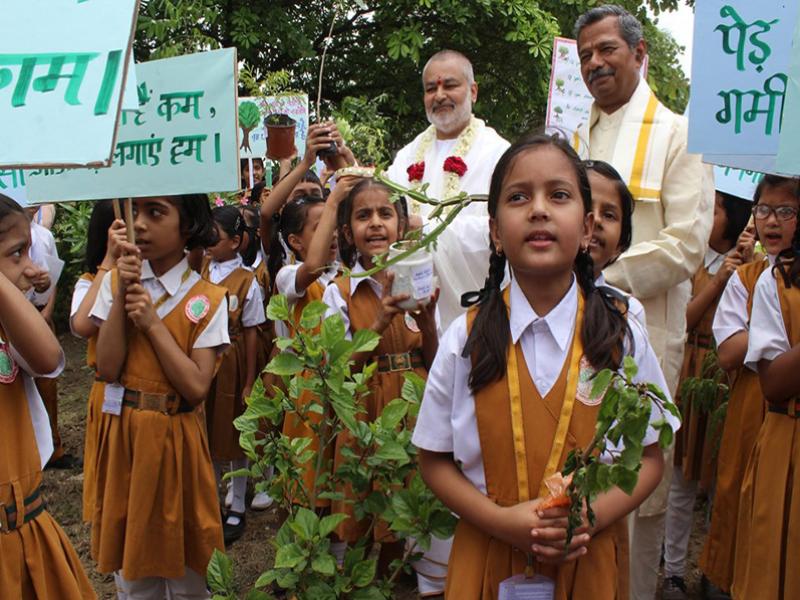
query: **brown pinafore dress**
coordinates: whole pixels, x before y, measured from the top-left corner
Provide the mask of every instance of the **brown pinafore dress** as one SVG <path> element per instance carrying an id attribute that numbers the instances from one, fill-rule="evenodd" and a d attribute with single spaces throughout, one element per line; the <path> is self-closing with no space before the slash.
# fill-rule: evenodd
<path id="1" fill-rule="evenodd" d="M 682 468 L 684 477 L 688 481 L 699 481 L 701 489 L 710 490 L 713 481 L 715 464 L 714 448 L 717 440 L 709 438 L 710 413 L 704 411 L 692 402 L 682 400 L 680 396 L 681 385 L 687 378 L 704 378 L 703 365 L 706 356 L 713 348 L 712 324 L 719 300 L 719 295 L 708 307 L 695 327 L 688 333 L 685 347 L 683 364 L 676 397 L 676 401 L 682 412 L 682 425 L 676 434 L 674 457 L 675 467 Z M 702 264 L 692 279 L 692 298 L 696 297 L 711 283 L 714 278 Z"/>
<path id="2" fill-rule="evenodd" d="M 30 600 L 82 600 L 96 597 L 77 555 L 63 531 L 44 508 L 40 487 L 42 479 L 41 460 L 29 411 L 23 373 L 2 344 L 4 350 L 0 365 L 0 598 Z M 4 331 L 0 330 L 0 338 L 6 339 Z"/>
<path id="3" fill-rule="evenodd" d="M 792 600 L 800 598 L 800 470 L 800 396 L 778 404 L 770 403 L 747 467 L 742 484 L 732 594 L 735 599 L 749 599 Z M 776 274 L 782 316 L 790 346 L 795 349 L 800 343 L 800 288 L 786 286 L 782 277 Z"/>
<path id="4" fill-rule="evenodd" d="M 586 556 L 557 567 L 535 564 L 536 571 L 556 581 L 554 600 L 626 600 L 628 596 L 628 540 L 626 520 L 622 519 L 591 538 Z M 525 573 L 526 555 L 461 518 L 457 526 L 449 563 L 445 598 L 454 599 L 495 600 L 500 583 L 511 576 Z M 500 506 L 513 506 L 520 502 L 517 478 L 508 375 L 480 389 L 475 398 L 475 408 L 488 496 Z M 543 399 L 530 376 L 521 347 L 517 345 L 509 347 L 509 352 L 515 352 L 519 379 L 530 499 L 537 497 L 553 443 L 567 387 L 569 360 L 566 361 L 556 382 Z M 569 451 L 577 447 L 585 447 L 593 437 L 599 405 L 590 406 L 576 399 L 558 468 L 562 468 Z M 468 312 L 467 321 L 470 329 L 478 310 L 473 308 Z"/>
<path id="5" fill-rule="evenodd" d="M 718 453 L 715 492 L 708 535 L 699 562 L 700 569 L 711 582 L 725 591 L 729 591 L 733 580 L 734 559 L 737 543 L 737 531 L 740 495 L 745 470 L 765 414 L 765 405 L 757 373 L 743 366 L 738 371 L 730 391 L 727 410 Z M 770 267 L 767 259 L 748 263 L 739 267 L 737 273 L 748 293 L 747 313 L 751 314 L 754 290 L 757 281 L 763 270 Z"/>
<path id="6" fill-rule="evenodd" d="M 229 303 L 228 320 L 228 328 L 230 343 L 223 354 L 220 367 L 212 383 L 205 404 L 205 409 L 210 451 L 213 461 L 228 461 L 244 458 L 244 453 L 239 444 L 239 433 L 232 422 L 244 412 L 245 406 L 242 394 L 246 377 L 246 349 L 242 323 L 242 316 L 247 295 L 254 279 L 254 273 L 241 266 L 216 284 L 225 288 L 228 292 Z M 210 259 L 204 260 L 201 274 L 204 279 L 209 280 Z"/>
<path id="7" fill-rule="evenodd" d="M 369 392 L 364 399 L 366 412 L 359 415 L 360 419 L 374 421 L 389 402 L 401 396 L 406 372 L 411 371 L 427 380 L 427 372 L 422 355 L 422 335 L 406 314 L 399 314 L 394 316 L 390 324 L 382 334 L 378 346 L 373 350 L 369 360 L 378 362 L 378 369 L 368 382 Z M 381 300 L 366 281 L 356 287 L 355 292 L 351 295 L 351 282 L 349 277 L 340 276 L 333 281 L 347 305 L 351 333 L 370 327 L 381 309 Z M 348 514 L 350 518 L 342 523 L 335 531 L 341 540 L 351 543 L 355 542 L 367 532 L 365 523 L 357 521 L 353 514 L 353 504 L 342 501 L 333 501 L 332 512 Z M 342 460 L 341 449 L 355 443 L 349 431 L 345 430 L 338 437 L 336 443 L 336 468 Z M 385 525 L 379 524 L 374 533 L 375 539 L 384 539 L 387 533 Z M 348 489 L 344 493 L 352 498 L 354 493 Z"/>
<path id="8" fill-rule="evenodd" d="M 97 453 L 97 507 L 92 520 L 92 554 L 100 573 L 122 570 L 122 576 L 129 581 L 146 577 L 179 578 L 184 576 L 186 566 L 203 575 L 214 549 L 224 550 L 216 485 L 202 410 L 188 406 L 178 397 L 180 410 L 172 414 L 124 405 L 120 416 L 101 413 Z M 196 340 L 209 323 L 226 294 L 226 289 L 199 279 L 162 321 L 185 354 L 190 355 Z M 134 397 L 177 398 L 146 335 L 128 324 L 127 355 L 120 382 Z M 197 302 L 205 303 L 208 310 L 195 322 L 189 315 Z M 112 289 L 116 288 L 117 273 L 112 271 Z"/>
<path id="9" fill-rule="evenodd" d="M 104 399 L 105 383 L 96 376 L 96 352 L 97 334 L 87 339 L 87 354 L 86 358 L 87 364 L 95 373 L 95 377 L 88 398 L 83 462 L 84 466 L 83 481 L 83 502 L 82 515 L 85 522 L 90 522 L 95 509 L 96 487 L 95 470 L 98 427 Z M 83 273 L 80 279 L 92 282 L 97 275 L 89 273 Z"/>

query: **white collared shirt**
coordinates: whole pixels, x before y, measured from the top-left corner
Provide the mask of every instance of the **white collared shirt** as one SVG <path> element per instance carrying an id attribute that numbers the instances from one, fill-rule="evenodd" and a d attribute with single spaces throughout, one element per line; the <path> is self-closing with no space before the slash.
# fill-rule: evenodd
<path id="1" fill-rule="evenodd" d="M 601 272 L 600 276 L 595 281 L 595 286 L 598 287 L 604 286 L 610 288 L 627 298 L 629 315 L 636 319 L 646 332 L 646 315 L 644 307 L 640 301 L 621 289 L 611 285 L 605 280 L 605 276 Z"/>
<path id="2" fill-rule="evenodd" d="M 750 319 L 747 308 L 749 294 L 740 277 L 737 270 L 731 276 L 726 284 L 717 306 L 712 325 L 712 330 L 716 345 L 719 346 L 734 335 L 742 331 L 748 332 L 750 327 L 749 323 Z M 768 256 L 763 260 L 770 260 L 770 265 L 774 264 L 775 256 Z"/>
<path id="3" fill-rule="evenodd" d="M 275 279 L 275 288 L 277 293 L 286 296 L 290 309 L 295 305 L 298 300 L 305 297 L 307 290 L 298 291 L 296 288 L 296 278 L 297 272 L 303 262 L 296 262 L 296 263 L 284 265 L 278 272 Z M 320 275 L 317 280 L 325 289 L 336 276 L 338 272 L 338 263 L 335 263 L 327 270 Z M 289 330 L 287 325 L 283 322 L 276 322 L 275 327 L 276 335 L 283 337 L 289 337 Z"/>
<path id="4" fill-rule="evenodd" d="M 724 263 L 727 254 L 723 254 L 716 251 L 710 247 L 708 247 L 704 258 L 704 267 L 708 272 L 712 276 L 716 274 Z"/>
<path id="5" fill-rule="evenodd" d="M 82 278 L 78 278 L 75 282 L 71 301 L 70 312 L 70 330 L 73 335 L 77 337 L 82 337 L 75 333 L 75 332 L 72 326 L 72 319 L 76 314 L 80 306 L 87 294 L 92 284 L 92 281 Z"/>
<path id="6" fill-rule="evenodd" d="M 487 493 L 475 409 L 475 401 L 468 384 L 471 367 L 471 358 L 462 356 L 467 337 L 466 315 L 461 315 L 441 338 L 438 351 L 428 377 L 423 400 L 412 440 L 416 446 L 434 452 L 453 453 L 455 461 L 461 464 L 463 473 L 478 490 Z M 512 340 L 520 340 L 529 374 L 542 395 L 551 389 L 561 371 L 571 344 L 577 309 L 577 286 L 575 282 L 556 307 L 543 317 L 536 315 L 516 281 L 512 279 L 510 297 L 510 325 Z M 669 398 L 665 380 L 644 329 L 634 319 L 628 322 L 633 335 L 634 358 L 639 368 L 635 381 L 656 383 Z M 645 446 L 657 443 L 658 432 L 650 427 L 644 441 Z M 661 418 L 660 411 L 652 410 L 651 421 Z M 672 417 L 667 417 L 676 430 L 680 423 Z"/>
<path id="7" fill-rule="evenodd" d="M 65 357 L 62 349 L 58 367 L 52 372 L 48 374 L 39 374 L 33 371 L 29 365 L 17 351 L 10 342 L 8 348 L 12 358 L 18 365 L 20 370 L 18 376 L 23 377 L 24 388 L 37 446 L 40 455 L 41 467 L 44 468 L 54 451 L 52 432 L 48 415 L 41 397 L 35 383 L 34 378 L 54 378 L 61 374 L 65 365 Z"/>
<path id="8" fill-rule="evenodd" d="M 242 327 L 254 327 L 260 325 L 266 321 L 263 298 L 260 287 L 254 277 L 245 298 L 241 317 Z M 241 256 L 237 255 L 234 259 L 222 262 L 211 259 L 209 263 L 209 279 L 213 284 L 218 284 L 238 268 L 245 268 Z"/>
<path id="9" fill-rule="evenodd" d="M 783 319 L 776 277 L 781 276 L 768 267 L 760 276 L 755 287 L 747 352 L 744 365 L 757 373 L 759 360 L 773 360 L 791 349 L 791 346 Z"/>
<path id="10" fill-rule="evenodd" d="M 347 339 L 352 339 L 348 306 L 337 285 L 328 285 L 323 296 L 323 301 L 329 308 L 327 316 L 337 313 L 340 314 L 344 322 Z M 383 287 L 377 280 L 372 277 L 350 277 L 350 296 L 352 297 L 359 285 L 369 285 L 375 295 L 380 299 L 383 295 Z M 353 275 L 366 272 L 364 268 L 358 260 L 351 272 Z M 437 306 L 435 313 L 435 317 L 437 328 L 437 336 L 440 336 L 440 318 Z"/>
<path id="11" fill-rule="evenodd" d="M 187 260 L 185 256 L 178 264 L 159 277 L 155 276 L 147 260 L 143 261 L 141 279 L 142 285 L 155 303 L 167 293 L 167 299 L 156 310 L 157 315 L 162 319 L 184 300 L 189 291 L 201 278 L 199 274 L 189 268 Z M 215 348 L 220 351 L 229 344 L 227 299 L 223 299 L 216 311 L 195 342 L 193 348 Z M 109 273 L 105 273 L 97 298 L 90 314 L 100 324 L 108 318 L 114 300 L 111 285 L 111 278 Z M 188 269 L 188 277 L 183 278 Z"/>

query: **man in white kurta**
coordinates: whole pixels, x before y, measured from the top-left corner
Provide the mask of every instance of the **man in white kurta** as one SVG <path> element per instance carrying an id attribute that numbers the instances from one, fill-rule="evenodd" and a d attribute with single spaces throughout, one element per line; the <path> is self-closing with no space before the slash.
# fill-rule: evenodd
<path id="1" fill-rule="evenodd" d="M 588 158 L 607 161 L 615 167 L 626 181 L 636 202 L 633 218 L 633 238 L 631 248 L 604 272 L 608 282 L 628 292 L 641 301 L 645 308 L 649 338 L 660 363 L 671 393 L 675 395 L 682 362 L 686 324 L 686 310 L 691 291 L 690 279 L 703 260 L 712 223 L 714 190 L 711 170 L 702 164 L 700 156 L 686 154 L 688 122 L 662 105 L 638 73 L 647 50 L 641 26 L 635 18 L 619 7 L 607 4 L 589 11 L 576 22 L 576 34 L 583 78 L 594 98 L 589 123 L 578 130 L 574 140 L 577 147 Z M 671 468 L 666 468 L 662 484 L 632 517 L 631 560 L 631 599 L 636 600 L 654 600 L 663 536 L 668 483 L 671 479 Z"/>
<path id="2" fill-rule="evenodd" d="M 387 173 L 390 179 L 405 187 L 417 187 L 427 184 L 428 197 L 440 200 L 454 196 L 463 191 L 472 194 L 487 194 L 495 165 L 509 145 L 496 131 L 472 115 L 472 106 L 477 97 L 478 89 L 469 60 L 459 53 L 445 50 L 433 56 L 423 70 L 424 103 L 431 126 L 398 152 Z M 488 274 L 489 258 L 489 236 L 487 207 L 485 202 L 474 202 L 461 212 L 440 237 L 434 255 L 434 262 L 441 289 L 438 304 L 444 329 L 463 311 L 459 301 L 463 293 L 481 289 Z M 457 157 L 467 166 L 462 175 L 446 169 L 447 159 Z M 434 207 L 411 202 L 410 211 L 425 220 Z"/>

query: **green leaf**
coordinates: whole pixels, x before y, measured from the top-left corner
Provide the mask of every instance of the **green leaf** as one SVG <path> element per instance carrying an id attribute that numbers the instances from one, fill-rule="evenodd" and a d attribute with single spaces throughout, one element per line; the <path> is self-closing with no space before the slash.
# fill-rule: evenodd
<path id="1" fill-rule="evenodd" d="M 323 321 L 320 333 L 320 337 L 322 346 L 328 348 L 334 347 L 340 340 L 344 340 L 346 332 L 343 319 L 340 314 L 336 313 L 328 317 Z"/>
<path id="2" fill-rule="evenodd" d="M 348 596 L 353 600 L 386 600 L 387 597 L 376 587 L 365 588 L 356 590 Z"/>
<path id="3" fill-rule="evenodd" d="M 290 519 L 290 526 L 302 541 L 310 541 L 319 531 L 319 518 L 316 513 L 304 507 L 300 507 L 293 519 Z"/>
<path id="4" fill-rule="evenodd" d="M 233 564 L 231 559 L 225 554 L 214 548 L 207 570 L 207 582 L 212 592 L 216 592 L 227 593 L 231 590 L 233 582 Z"/>
<path id="5" fill-rule="evenodd" d="M 327 305 L 320 301 L 316 300 L 311 302 L 303 309 L 300 320 L 300 326 L 305 329 L 310 330 L 314 329 L 319 326 L 320 322 L 324 316 L 328 309 Z"/>
<path id="6" fill-rule="evenodd" d="M 403 465 L 408 463 L 410 459 L 406 450 L 401 444 L 393 440 L 389 440 L 382 445 L 375 454 L 375 458 L 382 460 L 389 460 L 396 461 Z"/>
<path id="7" fill-rule="evenodd" d="M 347 519 L 348 515 L 341 513 L 336 513 L 324 517 L 320 520 L 319 527 L 319 533 L 320 537 L 325 538 L 334 531 L 336 527 Z"/>
<path id="8" fill-rule="evenodd" d="M 245 600 L 271 600 L 275 597 L 260 590 L 252 589 L 247 594 L 245 597 Z"/>
<path id="9" fill-rule="evenodd" d="M 333 556 L 326 552 L 315 557 L 312 561 L 311 566 L 313 570 L 323 575 L 330 576 L 334 574 L 336 570 L 336 563 Z"/>
<path id="10" fill-rule="evenodd" d="M 370 329 L 363 329 L 355 332 L 352 341 L 352 353 L 366 352 L 374 350 L 377 346 L 380 340 L 380 335 Z"/>
<path id="11" fill-rule="evenodd" d="M 370 584 L 374 580 L 376 572 L 376 561 L 367 559 L 359 562 L 353 567 L 351 574 L 351 580 L 354 586 L 361 588 L 365 587 Z"/>
<path id="12" fill-rule="evenodd" d="M 405 400 L 397 398 L 393 400 L 386 405 L 383 410 L 380 417 L 381 426 L 385 429 L 390 430 L 394 429 L 402 420 L 405 416 L 408 410 L 408 405 Z"/>
<path id="13" fill-rule="evenodd" d="M 270 570 L 261 574 L 256 581 L 254 585 L 257 588 L 263 588 L 270 585 L 275 579 L 277 575 L 276 570 Z"/>
<path id="14" fill-rule="evenodd" d="M 286 296 L 280 294 L 276 294 L 271 297 L 267 309 L 267 317 L 273 321 L 288 321 L 290 317 L 289 305 Z"/>
<path id="15" fill-rule="evenodd" d="M 604 369 L 595 375 L 593 382 L 591 392 L 591 398 L 596 399 L 602 397 L 605 393 L 609 385 L 614 374 L 610 369 Z"/>
<path id="16" fill-rule="evenodd" d="M 674 436 L 673 431 L 669 425 L 666 425 L 659 430 L 659 446 L 663 449 L 667 449 L 673 442 Z"/>
<path id="17" fill-rule="evenodd" d="M 267 372 L 280 376 L 291 376 L 301 372 L 304 367 L 303 361 L 298 356 L 293 353 L 287 352 L 282 352 L 274 357 L 266 367 Z"/>
<path id="18" fill-rule="evenodd" d="M 299 545 L 292 543 L 280 547 L 277 552 L 274 565 L 276 569 L 292 569 L 308 558 L 307 554 Z"/>
<path id="19" fill-rule="evenodd" d="M 623 364 L 623 370 L 626 378 L 631 382 L 638 372 L 638 367 L 632 357 L 628 355 L 624 357 Z"/>

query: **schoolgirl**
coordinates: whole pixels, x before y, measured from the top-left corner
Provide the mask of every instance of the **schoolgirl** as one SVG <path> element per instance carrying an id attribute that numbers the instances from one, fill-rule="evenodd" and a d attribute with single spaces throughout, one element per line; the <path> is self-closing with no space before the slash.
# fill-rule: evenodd
<path id="1" fill-rule="evenodd" d="M 233 471 L 246 468 L 247 461 L 239 444 L 239 433 L 232 422 L 245 410 L 244 399 L 249 396 L 257 374 L 258 326 L 266 321 L 262 295 L 253 271 L 245 267 L 240 252 L 246 225 L 239 209 L 233 206 L 216 207 L 212 214 L 217 233 L 217 243 L 207 249 L 201 273 L 205 279 L 228 290 L 228 331 L 231 343 L 224 353 L 221 365 L 213 382 L 206 403 L 206 414 L 210 451 L 218 477 L 227 463 Z M 242 536 L 245 525 L 245 500 L 248 477 L 232 477 L 231 487 L 231 504 L 223 526 L 224 539 L 228 545 Z"/>
<path id="2" fill-rule="evenodd" d="M 90 316 L 90 311 L 96 300 L 104 274 L 114 268 L 119 254 L 119 242 L 125 241 L 125 223 L 121 220 L 115 220 L 112 201 L 102 201 L 95 204 L 88 224 L 85 265 L 86 270 L 75 283 L 71 304 L 70 317 L 70 327 L 73 334 L 87 340 L 87 365 L 95 372 L 95 376 L 88 399 L 83 461 L 84 466 L 83 481 L 83 521 L 90 521 L 95 508 L 95 466 L 98 431 L 98 426 L 104 400 L 105 384 L 96 374 L 96 355 L 97 336 L 99 328 Z"/>
<path id="3" fill-rule="evenodd" d="M 207 199 L 204 195 L 134 198 L 136 244 L 121 242 L 117 268 L 105 275 L 91 315 L 101 323 L 97 343 L 97 370 L 107 385 L 98 441 L 96 507 L 92 520 L 92 555 L 101 573 L 113 572 L 122 597 L 208 597 L 204 575 L 213 550 L 223 548 L 219 503 L 202 412 L 198 409 L 208 394 L 221 354 L 229 342 L 226 290 L 207 281 L 189 267 L 184 251 L 213 245 L 216 235 Z"/>
<path id="4" fill-rule="evenodd" d="M 490 186 L 489 205 L 492 256 L 486 286 L 477 296 L 478 306 L 454 322 L 443 337 L 429 377 L 413 440 L 420 449 L 420 468 L 427 484 L 460 518 L 449 561 L 446 597 L 495 599 L 501 582 L 525 571 L 528 553 L 535 558 L 534 569 L 555 581 L 555 599 L 626 598 L 628 581 L 626 516 L 658 486 L 664 467 L 655 429 L 648 429 L 638 483 L 630 496 L 616 488 L 598 497 L 593 504 L 597 519 L 593 527 L 579 530 L 565 554 L 566 509 L 537 510 L 546 491 L 542 481 L 563 465 L 568 451 L 591 441 L 600 404 L 590 396 L 586 383 L 594 370 L 620 367 L 624 355 L 632 355 L 639 368 L 636 380 L 668 389 L 642 326 L 615 307 L 625 298 L 597 288 L 589 249 L 593 228 L 592 195 L 584 164 L 563 139 L 542 135 L 526 138 L 511 146 L 497 163 Z M 500 290 L 507 262 L 513 278 L 507 290 Z M 660 411 L 653 409 L 652 419 L 660 418 Z"/>
<path id="5" fill-rule="evenodd" d="M 55 336 L 39 312 L 24 296 L 42 270 L 29 259 L 30 227 L 23 209 L 8 197 L 0 194 L 0 449 L 0 590 L 1 598 L 57 598 L 67 600 L 79 600 L 96 597 L 77 555 L 64 533 L 47 511 L 41 491 L 42 470 L 53 452 L 53 442 L 47 413 L 33 380 L 34 376 L 55 377 L 63 370 L 64 356 Z"/>
<path id="6" fill-rule="evenodd" d="M 753 213 L 756 233 L 766 255 L 755 257 L 738 268 L 731 276 L 720 299 L 712 325 L 720 367 L 729 372 L 732 380 L 723 430 L 718 453 L 715 489 L 708 535 L 699 562 L 700 569 L 708 583 L 726 593 L 731 590 L 736 548 L 739 544 L 738 532 L 740 496 L 746 467 L 765 414 L 765 404 L 756 372 L 744 366 L 751 328 L 751 317 L 756 283 L 764 271 L 771 268 L 777 255 L 791 246 L 794 229 L 792 220 L 785 221 L 777 218 L 774 212 L 780 206 L 797 206 L 796 181 L 767 174 L 760 182 L 754 194 Z M 752 234 L 746 230 L 740 237 L 739 245 L 747 258 L 755 241 Z"/>

